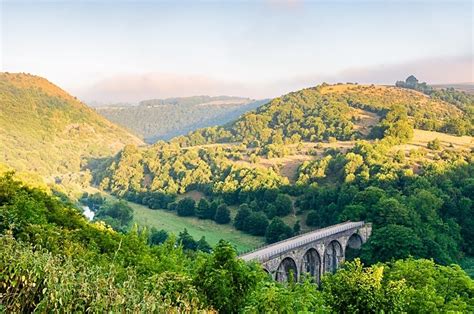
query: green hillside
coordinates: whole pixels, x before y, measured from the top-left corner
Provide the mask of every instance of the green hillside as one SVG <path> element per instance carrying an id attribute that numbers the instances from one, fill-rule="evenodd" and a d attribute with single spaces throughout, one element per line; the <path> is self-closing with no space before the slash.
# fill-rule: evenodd
<path id="1" fill-rule="evenodd" d="M 466 217 L 474 217 L 471 184 L 474 141 L 470 135 L 472 130 L 470 98 L 455 97 L 456 105 L 408 88 L 347 84 L 319 86 L 282 96 L 229 124 L 221 127 L 207 128 L 146 148 L 128 146 L 94 173 L 95 182 L 103 189 L 133 202 L 180 216 L 216 221 L 221 224 L 231 224 L 237 229 L 255 236 L 263 236 L 270 243 L 292 236 L 300 231 L 323 227 L 347 220 L 365 220 L 375 223 L 373 239 L 363 250 L 361 257 L 369 263 L 407 257 L 433 258 L 436 262 L 447 264 L 458 261 L 464 254 L 472 256 L 474 244 L 473 221 Z M 198 190 L 204 197 L 197 202 L 191 200 L 184 202 L 181 195 Z M 230 208 L 237 208 L 235 216 L 230 214 Z M 448 91 L 442 98 L 452 99 Z"/>
<path id="2" fill-rule="evenodd" d="M 114 154 L 126 144 L 142 145 L 141 141 L 123 129 L 114 125 L 63 90 L 41 77 L 25 74 L 0 73 L 0 161 L 20 171 L 33 171 L 44 175 L 61 174 L 79 171 L 89 158 L 98 158 Z"/>
<path id="3" fill-rule="evenodd" d="M 127 145 L 116 155 L 88 165 L 99 187 L 127 201 L 102 196 L 98 193 L 83 195 L 80 200 L 95 212 L 96 221 L 88 222 L 79 209 L 62 194 L 35 184 L 36 188 L 18 181 L 10 172 L 0 176 L 0 310 L 15 313 L 42 311 L 47 312 L 195 312 L 243 313 L 344 312 L 473 312 L 474 282 L 455 262 L 471 272 L 474 243 L 474 173 L 473 138 L 434 131 L 463 134 L 470 130 L 469 105 L 456 96 L 457 106 L 409 90 L 390 87 L 388 94 L 375 92 L 380 88 L 337 85 L 296 92 L 270 103 L 226 126 L 201 130 L 187 136 L 149 146 Z M 319 228 L 348 220 L 373 222 L 372 235 L 359 251 L 347 253 L 347 260 L 336 273 L 323 275 L 322 286 L 310 281 L 281 284 L 269 279 L 259 265 L 240 260 L 234 247 L 245 249 L 259 244 L 261 240 L 272 243 L 314 228 Z M 22 112 L 39 128 L 38 134 L 43 136 L 41 149 L 54 145 L 63 158 L 82 158 L 84 149 L 95 158 L 106 155 L 106 149 L 96 155 L 87 150 L 92 140 L 105 139 L 100 126 L 121 132 L 58 89 L 42 92 L 30 86 L 27 79 L 11 83 L 9 98 L 28 104 L 30 115 L 13 101 L 6 107 L 10 118 L 15 110 Z M 95 132 L 78 127 L 76 133 L 58 133 L 64 123 L 87 125 Z M 77 166 L 72 164 L 60 170 L 73 171 Z M 26 136 L 38 140 L 33 129 Z M 421 126 L 416 116 L 427 116 Z M 41 90 L 51 85 L 41 80 Z M 70 149 L 60 145 L 69 141 Z M 0 171 L 8 171 L 0 163 Z"/>
<path id="4" fill-rule="evenodd" d="M 426 95 L 414 90 L 403 88 L 383 86 L 348 84 L 327 85 L 323 85 L 287 94 L 276 99 L 252 112 L 245 114 L 237 120 L 223 127 L 201 129 L 185 137 L 174 139 L 181 145 L 187 145 L 191 146 L 211 143 L 242 142 L 248 146 L 261 147 L 271 144 L 275 145 L 270 149 L 276 149 L 283 144 L 296 143 L 303 141 L 315 142 L 333 138 L 341 140 L 364 138 L 368 135 L 361 131 L 359 126 L 361 119 L 360 110 L 377 114 L 382 118 L 387 116 L 389 112 L 402 110 L 407 117 L 407 121 L 414 127 L 425 130 L 438 131 L 459 135 L 470 135 L 473 131 L 471 122 L 472 116 L 472 110 L 467 107 L 460 108 L 454 104 Z M 380 127 L 375 130 L 380 132 Z"/>

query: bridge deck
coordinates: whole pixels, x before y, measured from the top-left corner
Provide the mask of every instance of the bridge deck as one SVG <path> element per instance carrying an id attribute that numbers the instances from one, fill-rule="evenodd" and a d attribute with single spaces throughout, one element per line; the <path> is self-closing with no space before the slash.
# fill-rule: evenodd
<path id="1" fill-rule="evenodd" d="M 295 248 L 320 239 L 345 231 L 356 228 L 362 227 L 366 223 L 362 222 L 346 222 L 313 231 L 297 236 L 272 244 L 248 253 L 241 255 L 240 258 L 246 261 L 255 260 L 263 261 L 264 260 L 270 258 L 283 252 L 289 251 Z"/>

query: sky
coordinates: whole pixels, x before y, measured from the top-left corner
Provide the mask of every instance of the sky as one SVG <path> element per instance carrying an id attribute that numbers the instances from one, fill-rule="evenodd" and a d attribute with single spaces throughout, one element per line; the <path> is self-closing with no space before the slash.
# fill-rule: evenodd
<path id="1" fill-rule="evenodd" d="M 44 77 L 88 103 L 135 102 L 143 99 L 198 95 L 231 95 L 258 98 L 276 97 L 287 92 L 323 83 L 348 82 L 391 84 L 412 74 L 428 84 L 474 82 L 473 24 L 474 14 L 473 1 L 320 1 L 274 0 L 252 1 L 69 1 L 1 1 L 1 17 L 0 63 L 2 71 L 30 73 Z"/>

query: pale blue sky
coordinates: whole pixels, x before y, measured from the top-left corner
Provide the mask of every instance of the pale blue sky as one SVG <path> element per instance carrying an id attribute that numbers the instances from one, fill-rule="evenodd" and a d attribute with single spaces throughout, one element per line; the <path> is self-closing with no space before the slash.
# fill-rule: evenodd
<path id="1" fill-rule="evenodd" d="M 473 1 L 231 1 L 213 2 L 191 1 L 64 1 L 46 2 L 2 1 L 1 27 L 2 31 L 1 64 L 3 71 L 32 73 L 43 76 L 86 100 L 113 101 L 134 101 L 142 98 L 180 96 L 196 94 L 230 94 L 257 97 L 273 97 L 291 90 L 317 84 L 323 81 L 352 81 L 376 83 L 390 83 L 412 73 L 427 81 L 435 83 L 472 81 L 473 39 Z"/>

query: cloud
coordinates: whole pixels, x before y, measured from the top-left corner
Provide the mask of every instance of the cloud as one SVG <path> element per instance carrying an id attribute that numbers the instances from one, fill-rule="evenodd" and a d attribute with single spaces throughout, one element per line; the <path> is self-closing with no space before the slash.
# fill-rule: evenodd
<path id="1" fill-rule="evenodd" d="M 146 73 L 144 74 L 122 74 L 107 78 L 94 83 L 91 85 L 76 91 L 79 97 L 86 101 L 111 102 L 135 102 L 146 99 L 199 95 L 230 95 L 245 91 L 239 82 L 222 81 L 205 76 L 195 75 L 183 75 L 164 73 Z"/>
<path id="2" fill-rule="evenodd" d="M 340 82 L 354 82 L 370 84 L 393 84 L 398 80 L 402 80 L 413 73 L 421 81 L 425 81 L 431 84 L 473 82 L 473 56 L 468 56 L 456 57 L 433 58 L 413 61 L 399 64 L 383 64 L 366 67 L 350 68 L 334 74 L 318 73 L 312 75 L 277 78 L 271 81 L 245 80 L 223 80 L 203 75 L 184 75 L 165 73 L 123 74 L 110 77 L 96 82 L 85 88 L 73 91 L 78 96 L 86 102 L 98 101 L 102 103 L 125 102 L 137 102 L 144 99 L 204 95 L 229 95 L 262 98 L 276 97 L 285 93 L 303 88 L 317 85 L 323 82 L 333 83 Z"/>

